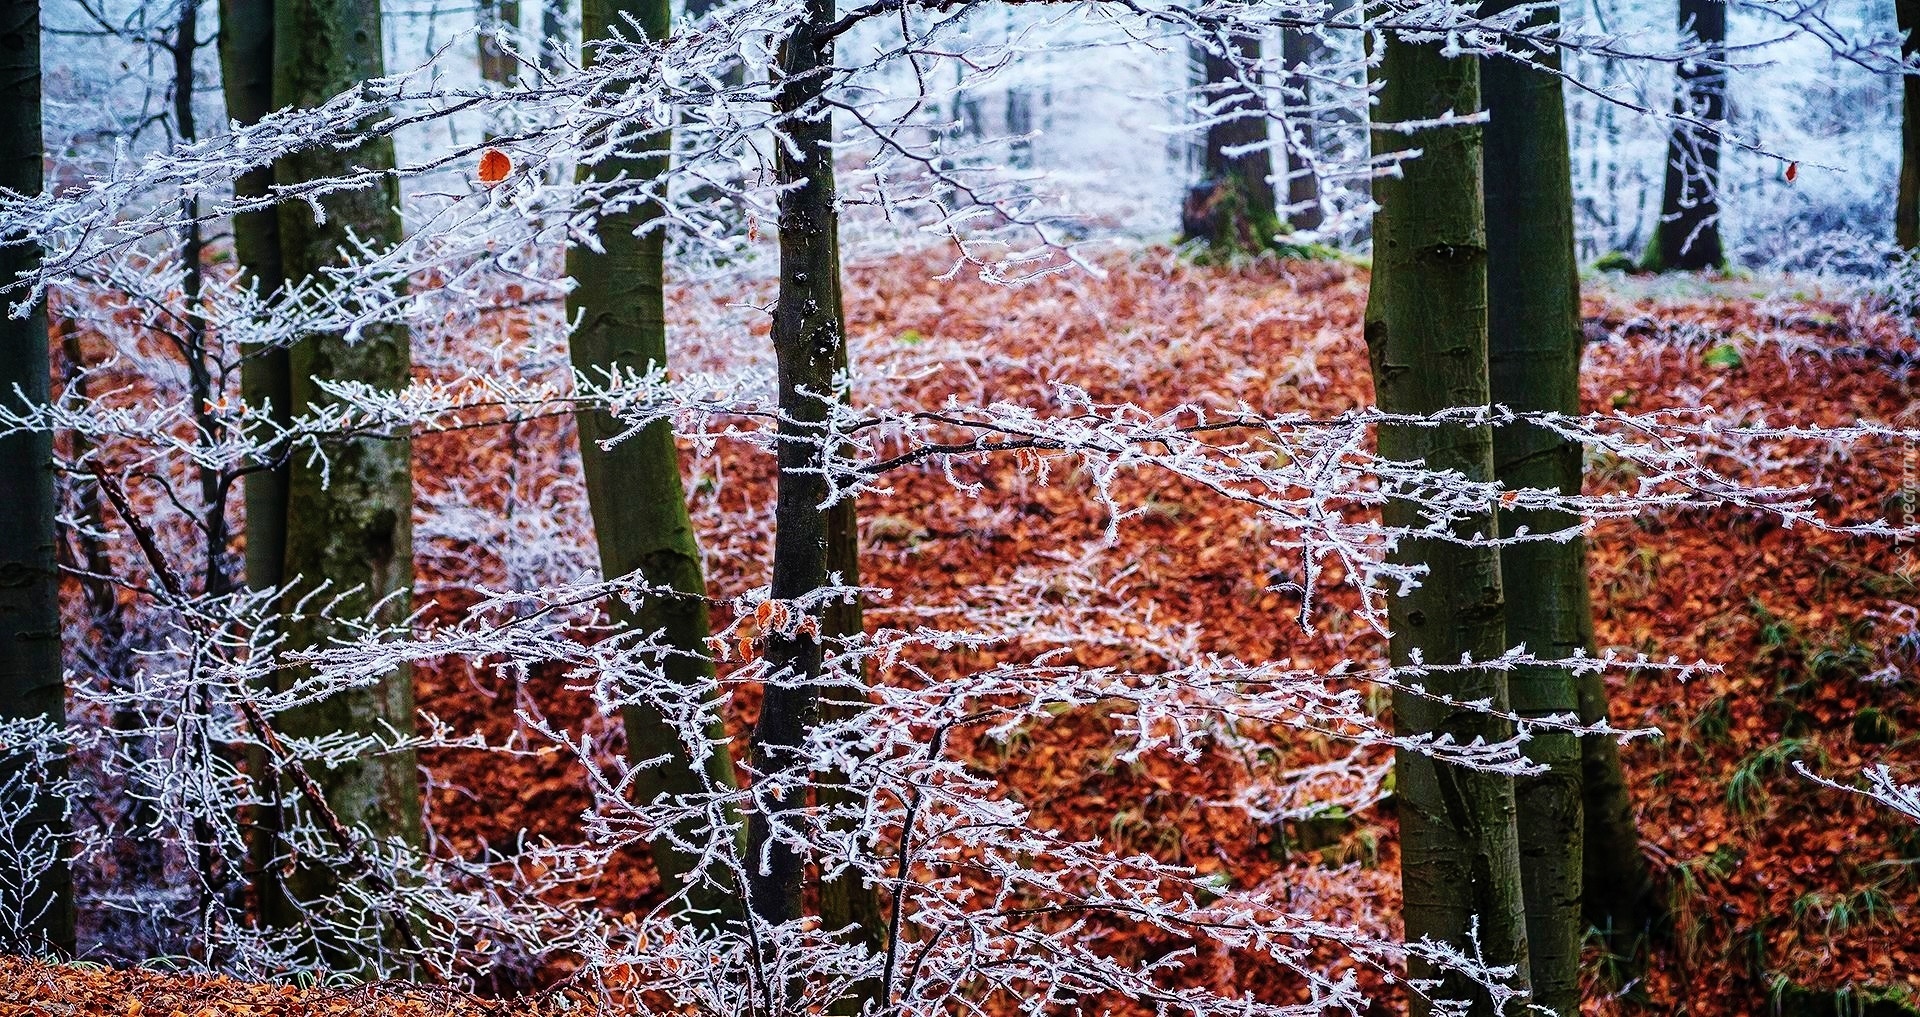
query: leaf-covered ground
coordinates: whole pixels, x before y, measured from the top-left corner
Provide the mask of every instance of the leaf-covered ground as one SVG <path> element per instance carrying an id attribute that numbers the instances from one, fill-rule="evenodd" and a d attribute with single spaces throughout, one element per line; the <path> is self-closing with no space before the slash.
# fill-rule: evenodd
<path id="1" fill-rule="evenodd" d="M 1671 896 L 1673 923 L 1644 977 L 1620 984 L 1628 965 L 1591 948 L 1588 1009 L 1594 1013 L 1752 1014 L 1786 984 L 1904 986 L 1920 994 L 1920 829 L 1869 804 L 1812 785 L 1793 770 L 1795 761 L 1844 781 L 1872 762 L 1918 777 L 1920 558 L 1912 547 L 1782 527 L 1754 513 L 1715 509 L 1604 524 L 1594 534 L 1593 582 L 1600 645 L 1726 665 L 1685 685 L 1660 676 L 1615 679 L 1614 723 L 1666 732 L 1625 750 L 1648 852 Z M 1192 401 L 1336 412 L 1371 400 L 1360 327 L 1365 272 L 1320 262 L 1204 270 L 1151 250 L 1109 261 L 1107 277 L 1058 276 L 1018 290 L 928 278 L 939 267 L 906 257 L 850 270 L 847 308 L 866 401 L 1036 400 L 1056 381 L 1157 408 Z M 1005 464 L 963 471 L 982 490 L 963 494 L 937 471 L 900 476 L 891 494 L 863 501 L 865 583 L 900 592 L 870 612 L 874 625 L 926 619 L 948 607 L 956 624 L 1016 616 L 1033 634 L 1006 658 L 1051 645 L 1053 627 L 1098 634 L 1073 652 L 1078 663 L 1152 668 L 1194 651 L 1322 663 L 1380 653 L 1335 575 L 1324 576 L 1314 635 L 1295 625 L 1297 602 L 1267 588 L 1294 566 L 1244 509 L 1151 475 L 1128 480 L 1120 494 L 1146 511 L 1122 525 L 1119 545 L 1098 551 L 1106 521 L 1083 476 L 1063 467 L 1045 485 Z M 1262 801 L 1275 772 L 1326 757 L 1338 747 L 1275 732 L 1258 759 L 1224 752 L 1197 767 L 1160 757 L 1119 763 L 1103 716 L 1079 710 L 1018 732 L 1015 741 L 962 743 L 974 765 L 996 774 L 1050 826 L 1192 865 L 1241 886 L 1267 885 L 1330 917 L 1391 931 L 1399 887 L 1391 804 L 1338 824 L 1262 824 L 1230 800 Z M 1588 408 L 1711 405 L 1733 418 L 1836 424 L 1858 418 L 1917 425 L 1912 348 L 1882 320 L 1840 301 L 1762 301 L 1730 284 L 1613 282 L 1588 298 Z M 444 519 L 459 504 L 481 520 L 510 510 L 579 525 L 578 495 L 564 422 L 531 422 L 508 433 L 466 432 L 417 443 L 421 496 L 443 519 L 422 519 L 421 583 L 445 617 L 471 602 L 470 586 L 551 568 L 529 522 L 485 539 Z M 587 793 L 563 756 L 432 756 L 434 821 L 455 846 L 507 842 L 522 830 L 570 837 Z M 769 465 L 721 449 L 721 459 L 694 462 L 692 484 L 715 594 L 732 595 L 764 582 Z M 555 674 L 512 678 L 453 667 L 421 670 L 421 706 L 456 726 L 510 734 L 517 708 L 534 706 L 562 725 L 596 724 Z M 1920 480 L 1920 450 L 1874 447 L 1838 457 L 1807 447 L 1769 468 L 1822 487 L 1824 511 L 1855 520 L 1887 514 Z M 273 989 L 16 966 L 0 967 L 0 986 L 108 1001 L 71 1012 L 129 1013 L 122 1001 L 203 987 L 294 1001 Z M 1192 979 L 1285 1000 L 1300 987 L 1206 952 L 1187 967 Z M 643 908 L 654 888 L 645 861 L 634 857 L 594 891 L 615 912 Z M 1115 928 L 1108 948 L 1140 958 L 1169 948 Z M 251 1012 L 329 1014 L 338 995 Z M 740 297 L 696 289 L 677 302 L 711 311 Z M 682 364 L 720 363 L 736 350 L 686 348 Z M 1631 483 L 1618 463 L 1594 462 L 1594 484 Z M 738 690 L 733 721 L 744 730 L 756 703 L 751 689 Z M 994 660 L 975 653 L 941 666 L 978 668 Z"/>

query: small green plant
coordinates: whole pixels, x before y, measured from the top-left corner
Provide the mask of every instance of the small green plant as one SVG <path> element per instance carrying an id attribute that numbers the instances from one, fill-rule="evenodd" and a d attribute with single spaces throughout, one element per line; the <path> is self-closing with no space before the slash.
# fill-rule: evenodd
<path id="1" fill-rule="evenodd" d="M 1809 738 L 1785 738 L 1752 753 L 1740 760 L 1729 779 L 1726 792 L 1727 804 L 1737 815 L 1753 816 L 1763 809 L 1770 797 L 1766 789 L 1768 782 L 1786 770 L 1791 761 L 1804 758 L 1819 766 L 1825 765 L 1827 758 L 1824 751 Z"/>
<path id="2" fill-rule="evenodd" d="M 1744 359 L 1738 348 L 1730 343 L 1721 343 L 1709 349 L 1705 354 L 1703 360 L 1706 367 L 1725 369 L 1737 369 L 1744 366 Z"/>

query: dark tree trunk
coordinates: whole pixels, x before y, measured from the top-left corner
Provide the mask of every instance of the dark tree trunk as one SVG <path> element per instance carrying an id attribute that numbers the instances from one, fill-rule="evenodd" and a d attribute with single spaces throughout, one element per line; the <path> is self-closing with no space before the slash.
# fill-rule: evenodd
<path id="1" fill-rule="evenodd" d="M 519 0 L 481 0 L 479 9 L 478 58 L 480 74 L 483 80 L 503 87 L 511 87 L 518 78 L 519 63 L 508 50 L 505 43 L 513 40 L 513 35 L 520 23 L 521 6 Z"/>
<path id="2" fill-rule="evenodd" d="M 51 433 L 35 432 L 0 436 L 0 718 L 42 718 L 59 727 L 66 725 L 55 543 L 55 484 Z M 13 0 L 0 13 L 0 125 L 13 140 L 0 161 L 0 184 L 20 194 L 39 194 L 43 187 L 40 29 L 38 0 Z M 74 949 L 74 918 L 64 797 L 40 795 L 18 835 L 57 838 L 59 859 L 32 883 L 20 905 L 26 942 L 15 946 L 21 950 L 45 949 L 70 956 Z M 50 340 L 44 301 L 23 318 L 0 313 L 0 401 L 17 410 L 48 402 L 51 386 Z M 40 268 L 41 251 L 32 241 L 0 247 L 0 282 L 9 283 Z M 0 784 L 23 772 L 24 761 L 0 761 Z M 50 780 L 64 776 L 64 762 L 59 761 L 43 775 Z"/>
<path id="3" fill-rule="evenodd" d="M 631 609 L 616 600 L 611 608 L 621 631 L 663 634 L 675 651 L 659 662 L 669 678 L 682 687 L 711 686 L 715 674 L 705 643 L 711 632 L 701 558 L 684 491 L 678 452 L 670 422 L 658 421 L 610 449 L 601 444 L 626 429 L 608 413 L 598 410 L 577 416 L 584 472 L 603 574 L 612 579 L 637 572 L 646 582 L 671 586 L 680 596 L 645 598 Z M 568 271 L 578 284 L 568 297 L 568 317 L 581 323 L 570 339 L 572 362 L 588 378 L 610 370 L 648 371 L 667 363 L 667 340 L 663 283 L 664 233 L 648 227 L 662 212 L 650 202 L 601 216 L 601 253 L 578 247 L 568 251 Z M 736 787 L 732 762 L 723 750 L 694 760 L 669 720 L 657 711 L 636 704 L 623 712 L 630 760 L 636 763 L 667 755 L 669 762 L 636 772 L 635 800 L 649 801 L 660 795 L 697 796 L 710 786 Z M 584 0 L 581 38 L 590 43 L 629 29 L 628 16 L 652 39 L 663 39 L 672 27 L 668 0 Z M 664 130 L 645 141 L 645 156 L 604 161 L 590 170 L 596 179 L 652 180 L 666 171 L 671 138 Z M 703 883 L 693 886 L 688 898 L 700 924 L 716 924 L 742 916 L 737 889 Z M 652 842 L 651 851 L 665 888 L 676 891 L 700 860 L 661 837 Z M 718 728 L 708 733 L 718 743 L 725 735 Z"/>
<path id="4" fill-rule="evenodd" d="M 274 0 L 220 0 L 219 49 L 228 117 L 244 126 L 253 124 L 273 109 Z M 287 507 L 287 466 L 278 463 L 249 474 L 243 482 L 246 531 L 246 580 L 251 587 L 262 590 L 280 585 L 284 575 Z M 243 280 L 264 295 L 275 293 L 284 282 L 277 211 L 271 209 L 235 215 L 233 222 L 235 260 Z M 241 380 L 244 402 L 256 410 L 270 404 L 272 421 L 283 427 L 291 421 L 291 386 L 288 351 L 283 348 L 251 348 L 244 351 Z M 234 183 L 237 198 L 265 197 L 274 179 L 272 166 L 243 173 Z"/>
<path id="5" fill-rule="evenodd" d="M 1318 177 L 1311 158 L 1315 141 L 1315 133 L 1312 124 L 1304 119 L 1291 128 L 1292 135 L 1286 149 L 1288 224 L 1295 230 L 1317 230 L 1323 223 Z M 1311 32 L 1290 29 L 1282 31 L 1283 57 L 1288 70 L 1288 86 L 1299 90 L 1306 102 L 1311 102 L 1312 90 L 1310 79 L 1299 71 L 1311 64 L 1317 55 L 1317 41 Z"/>
<path id="6" fill-rule="evenodd" d="M 285 602 L 287 645 L 314 648 L 348 633 L 333 618 L 397 623 L 409 616 L 412 577 L 410 440 L 352 438 L 329 446 L 330 483 L 323 483 L 320 466 L 295 457 L 289 476 L 286 576 L 299 584 Z M 379 0 L 276 0 L 274 105 L 311 107 L 384 72 Z M 414 752 L 395 750 L 312 772 L 329 806 L 348 827 L 417 848 L 422 838 L 420 783 Z M 338 259 L 351 233 L 363 242 L 391 244 L 400 241 L 397 182 L 389 175 L 383 185 L 336 193 L 325 198 L 326 222 L 318 222 L 304 202 L 282 204 L 278 221 L 284 274 L 290 279 L 310 278 Z M 318 380 L 353 380 L 396 391 L 409 384 L 410 344 L 404 328 L 382 326 L 367 330 L 351 345 L 340 334 L 304 337 L 290 352 L 291 396 L 296 407 L 327 403 Z M 400 667 L 370 687 L 343 691 L 280 716 L 281 733 L 304 738 L 339 731 L 353 733 L 412 732 L 415 722 L 410 668 Z M 279 182 L 290 184 L 394 165 L 391 140 L 375 139 L 350 152 L 324 147 L 286 156 L 275 169 Z M 269 894 L 263 910 L 270 922 L 284 927 L 302 922 L 299 905 L 334 894 L 343 875 L 321 864 L 296 864 L 283 882 L 284 894 Z M 367 963 L 364 944 L 321 943 L 321 959 L 337 970 L 363 970 Z M 323 581 L 341 594 L 323 615 L 311 606 L 295 614 L 301 595 Z"/>
<path id="7" fill-rule="evenodd" d="M 227 115 L 243 126 L 254 124 L 273 109 L 274 0 L 220 0 L 218 45 Z M 272 452 L 268 461 L 243 479 L 246 584 L 257 591 L 279 587 L 285 576 L 288 466 Z M 267 209 L 234 215 L 232 222 L 235 261 L 242 284 L 254 287 L 263 297 L 276 293 L 284 282 L 277 210 Z M 244 350 L 240 373 L 243 402 L 254 412 L 267 412 L 270 420 L 282 430 L 290 424 L 292 399 L 289 351 L 283 347 L 252 346 Z M 256 780 L 263 803 L 250 823 L 248 879 L 264 905 L 271 895 L 265 882 L 276 850 L 272 818 L 277 812 L 278 785 L 266 777 L 268 762 L 264 751 L 249 752 L 248 771 Z M 270 192 L 275 169 L 269 165 L 238 176 L 234 185 L 237 199 L 262 198 Z"/>
<path id="8" fill-rule="evenodd" d="M 1238 153 L 1233 150 L 1246 146 L 1264 146 L 1269 138 L 1264 103 L 1241 79 L 1235 65 L 1256 66 L 1261 56 L 1261 40 L 1256 36 L 1234 33 L 1227 38 L 1227 54 L 1197 45 L 1195 54 L 1202 66 L 1202 94 L 1211 122 L 1203 138 L 1201 181 L 1189 190 L 1181 218 L 1186 238 L 1202 240 L 1217 253 L 1257 253 L 1271 248 L 1282 231 L 1273 184 L 1271 153 L 1265 146 Z"/>
<path id="9" fill-rule="evenodd" d="M 1698 271 L 1724 267 L 1725 257 L 1719 228 L 1720 144 L 1717 125 L 1724 120 L 1727 82 L 1725 69 L 1717 65 L 1724 59 L 1727 21 L 1725 0 L 1679 0 L 1679 15 L 1682 31 L 1691 30 L 1704 47 L 1710 64 L 1682 63 L 1679 67 L 1679 92 L 1675 104 L 1675 113 L 1711 127 L 1675 123 L 1671 129 L 1660 217 L 1649 252 L 1649 269 Z"/>
<path id="10" fill-rule="evenodd" d="M 791 115 L 814 107 L 821 95 L 821 69 L 831 62 L 831 45 L 813 38 L 813 28 L 833 19 L 833 0 L 808 0 L 808 17 L 780 47 L 780 69 L 788 83 L 778 96 L 791 144 L 775 146 L 777 180 L 783 187 L 779 200 L 780 283 L 772 327 L 781 408 L 789 418 L 780 424 L 775 541 L 771 596 L 782 601 L 802 597 L 826 585 L 829 570 L 828 545 L 832 519 L 818 507 L 827 499 L 827 484 L 817 469 L 829 452 L 821 444 L 836 372 L 844 359 L 844 332 L 837 231 L 838 221 L 829 117 Z M 786 675 L 786 682 L 768 687 L 752 739 L 756 769 L 767 773 L 795 766 L 806 733 L 819 719 L 818 683 L 823 661 L 822 642 L 801 628 L 770 634 L 765 652 L 772 672 Z M 786 922 L 802 915 L 804 857 L 770 837 L 770 820 L 799 821 L 782 815 L 806 808 L 807 789 L 790 780 L 779 796 L 763 795 L 749 822 L 749 857 L 762 862 L 751 886 L 754 912 L 769 922 Z"/>
<path id="11" fill-rule="evenodd" d="M 1895 222 L 1897 243 L 1906 250 L 1920 249 L 1920 77 L 1910 72 L 1902 78 L 1902 156 Z M 1920 0 L 1895 0 L 1898 24 L 1902 35 L 1902 56 L 1911 65 L 1920 53 Z"/>
<path id="12" fill-rule="evenodd" d="M 791 144 L 776 146 L 776 177 L 783 188 L 779 200 L 780 285 L 772 327 L 782 411 L 775 542 L 771 596 L 782 601 L 803 597 L 826 585 L 832 572 L 847 586 L 858 582 L 855 505 L 848 500 L 822 511 L 829 490 L 819 466 L 838 450 L 825 447 L 826 423 L 836 399 L 836 377 L 847 365 L 838 240 L 838 218 L 830 119 L 817 109 L 823 86 L 821 70 L 832 64 L 832 43 L 812 34 L 835 17 L 833 0 L 808 0 L 807 18 L 780 47 L 780 70 L 787 83 L 777 101 Z M 821 683 L 827 647 L 859 632 L 861 622 L 857 603 L 819 611 L 816 636 L 800 625 L 768 635 L 766 653 L 770 672 L 785 678 L 767 687 L 751 747 L 756 770 L 765 773 L 796 767 L 807 732 L 822 717 Z M 806 858 L 772 837 L 773 822 L 805 822 L 798 814 L 808 806 L 806 788 L 790 779 L 778 795 L 762 795 L 749 823 L 749 858 L 766 863 L 752 874 L 751 897 L 754 913 L 768 922 L 791 921 L 802 914 Z M 871 947 L 883 942 L 879 905 L 866 887 L 823 887 L 823 917 L 838 926 L 854 923 Z M 835 693 L 828 711 L 859 710 L 854 696 Z M 839 793 L 830 786 L 822 794 L 823 804 L 832 804 Z"/>
<path id="13" fill-rule="evenodd" d="M 1403 165 L 1403 175 L 1376 182 L 1375 263 L 1365 328 L 1378 405 L 1388 412 L 1427 414 L 1455 407 L 1487 405 L 1487 238 L 1482 207 L 1481 128 L 1467 125 L 1421 131 L 1417 137 L 1376 129 L 1373 142 L 1382 156 L 1417 146 L 1424 154 Z M 1512 779 L 1440 764 L 1424 754 L 1402 750 L 1396 760 L 1406 937 L 1448 943 L 1492 965 L 1517 965 L 1516 985 L 1526 986 L 1528 959 Z M 1391 559 L 1430 569 L 1419 588 L 1390 602 L 1391 656 L 1396 665 L 1408 663 L 1416 650 L 1428 661 L 1494 658 L 1506 648 L 1502 579 L 1497 548 L 1427 538 L 1402 538 Z M 1377 73 L 1380 84 L 1376 118 L 1382 123 L 1417 121 L 1480 108 L 1478 64 L 1471 58 L 1448 59 L 1436 45 L 1410 43 L 1388 36 Z M 1492 435 L 1488 427 L 1382 426 L 1377 444 L 1383 457 L 1457 471 L 1471 481 L 1494 478 Z M 1404 735 L 1443 733 L 1462 743 L 1511 737 L 1510 723 L 1481 711 L 1450 707 L 1405 692 L 1394 693 L 1395 726 Z M 1509 695 L 1502 671 L 1482 669 L 1429 680 L 1429 687 L 1460 702 L 1483 700 L 1504 711 Z M 1409 975 L 1442 978 L 1435 998 L 1470 1001 L 1472 1014 L 1492 1017 L 1493 1000 L 1469 980 L 1414 959 Z M 1414 506 L 1395 499 L 1383 512 L 1389 526 L 1420 526 Z M 1490 505 L 1487 513 L 1459 524 L 1460 535 L 1498 532 Z M 1430 1011 L 1427 998 L 1412 1000 L 1415 1017 Z"/>
<path id="14" fill-rule="evenodd" d="M 1490 119 L 1485 131 L 1484 187 L 1488 246 L 1489 361 L 1492 400 L 1515 410 L 1578 413 L 1581 328 L 1573 230 L 1571 170 L 1564 99 L 1560 78 L 1509 59 L 1482 60 L 1482 91 Z M 1549 772 L 1516 782 L 1521 866 L 1534 1003 L 1564 1017 L 1579 1013 L 1580 952 L 1585 928 L 1581 904 L 1583 832 L 1581 749 L 1576 736 L 1541 730 L 1527 743 L 1527 756 Z M 1544 657 L 1565 658 L 1589 648 L 1591 632 L 1584 540 L 1511 544 L 1499 554 L 1506 596 L 1506 640 Z M 1583 447 L 1543 428 L 1510 425 L 1494 430 L 1494 449 L 1497 478 L 1508 488 L 1538 488 L 1580 493 Z M 1508 679 L 1513 708 L 1522 718 L 1574 714 L 1580 709 L 1576 676 L 1565 668 L 1522 668 Z M 1578 518 L 1561 512 L 1502 511 L 1499 532 L 1552 532 L 1578 525 Z M 1480 9 L 1487 16 L 1515 7 L 1524 0 L 1491 0 Z M 1538 58 L 1555 67 L 1559 57 L 1550 51 Z M 1543 11 L 1536 24 L 1555 17 Z"/>

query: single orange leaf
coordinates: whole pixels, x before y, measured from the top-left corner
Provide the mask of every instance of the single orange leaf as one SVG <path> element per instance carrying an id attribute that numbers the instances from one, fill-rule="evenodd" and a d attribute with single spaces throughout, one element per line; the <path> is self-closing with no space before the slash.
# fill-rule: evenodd
<path id="1" fill-rule="evenodd" d="M 493 185 L 505 179 L 513 169 L 512 159 L 499 149 L 489 148 L 482 153 L 478 169 L 479 180 L 488 185 Z"/>

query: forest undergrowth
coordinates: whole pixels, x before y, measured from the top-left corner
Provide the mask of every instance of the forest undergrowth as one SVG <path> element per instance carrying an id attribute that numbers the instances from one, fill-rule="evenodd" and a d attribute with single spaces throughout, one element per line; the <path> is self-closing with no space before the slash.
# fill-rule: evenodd
<path id="1" fill-rule="evenodd" d="M 1592 581 L 1599 647 L 1723 665 L 1683 684 L 1663 674 L 1612 676 L 1614 725 L 1663 731 L 1623 750 L 1644 839 L 1669 898 L 1671 921 L 1644 966 L 1589 941 L 1587 1013 L 1755 1014 L 1799 984 L 1920 990 L 1920 830 L 1904 818 L 1807 781 L 1793 764 L 1841 778 L 1875 763 L 1920 776 L 1920 554 L 1912 547 L 1781 526 L 1770 517 L 1723 507 L 1601 523 L 1593 533 Z M 1209 653 L 1322 667 L 1383 655 L 1341 575 L 1320 575 L 1309 632 L 1300 626 L 1300 601 L 1272 588 L 1295 570 L 1246 508 L 1150 475 L 1127 479 L 1116 545 L 1087 478 L 1065 461 L 1043 483 L 1011 463 L 898 473 L 891 493 L 861 501 L 864 581 L 896 594 L 869 605 L 868 625 L 998 625 L 1014 637 L 992 659 L 979 650 L 903 661 L 884 680 L 979 669 L 1071 645 L 1059 664 L 1156 668 Z M 1018 288 L 930 278 L 940 267 L 908 254 L 848 269 L 847 308 L 859 403 L 1040 402 L 1057 383 L 1157 411 L 1190 402 L 1331 414 L 1372 403 L 1362 326 L 1367 273 L 1339 262 L 1262 262 L 1237 268 L 1197 267 L 1161 248 L 1107 258 L 1104 277 L 1064 273 Z M 1332 739 L 1282 728 L 1238 731 L 1196 766 L 1159 753 L 1128 761 L 1108 719 L 1091 706 L 958 746 L 1031 808 L 1043 827 L 1189 865 L 1224 886 L 1279 888 L 1290 905 L 1367 929 L 1392 931 L 1399 893 L 1394 813 L 1384 754 L 1320 787 L 1326 805 L 1280 799 L 1281 780 L 1348 751 Z M 1760 297 L 1754 284 L 1651 285 L 1611 278 L 1587 287 L 1586 409 L 1713 406 L 1727 420 L 1843 425 L 1859 418 L 1915 426 L 1914 343 L 1880 313 L 1844 299 Z M 415 443 L 417 584 L 427 620 L 456 620 L 488 590 L 575 574 L 594 560 L 569 417 L 425 436 Z M 524 753 L 436 750 L 423 755 L 434 835 L 461 854 L 524 837 L 576 840 L 590 797 L 573 754 L 541 750 L 530 716 L 619 749 L 620 728 L 560 676 L 439 665 L 417 668 L 421 711 Z M 218 1014 L 485 1013 L 489 1004 L 423 991 L 381 1010 L 372 992 L 300 991 L 8 962 L 0 982 L 38 993 L 37 1013 Z M 689 450 L 689 485 L 713 594 L 725 599 L 765 582 L 774 476 L 769 459 L 724 446 Z M 1875 518 L 1920 480 L 1920 453 L 1880 450 L 1783 464 L 1839 518 Z M 749 329 L 769 295 L 718 284 L 669 291 L 669 312 Z M 1284 1000 L 1293 988 L 1227 953 L 1200 954 L 1178 968 L 1192 982 Z M 656 889 L 646 858 L 636 854 L 580 895 L 612 913 L 645 912 Z M 677 345 L 676 369 L 716 368 L 758 341 Z M 1138 960 L 1174 948 L 1114 924 L 1101 948 Z M 757 689 L 729 685 L 728 721 L 738 748 L 757 711 Z M 552 967 L 490 988 L 505 994 L 565 983 Z M 1590 461 L 1589 485 L 1631 485 L 1630 467 Z M 529 374 L 564 370 L 564 351 L 543 351 L 510 368 Z M 421 356 L 419 373 L 451 362 Z M 485 327 L 520 328 L 509 314 Z"/>

